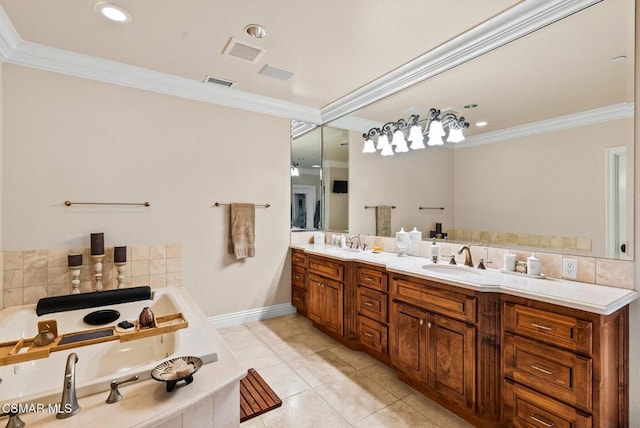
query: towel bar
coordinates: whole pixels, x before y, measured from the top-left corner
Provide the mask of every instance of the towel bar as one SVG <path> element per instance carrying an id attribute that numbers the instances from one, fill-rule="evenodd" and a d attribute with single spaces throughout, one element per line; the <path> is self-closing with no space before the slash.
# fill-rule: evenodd
<path id="1" fill-rule="evenodd" d="M 108 206 L 106 205 L 113 206 L 142 206 L 149 207 L 151 202 L 135 203 L 129 203 L 107 202 L 72 202 L 68 200 L 64 202 L 64 206 L 79 205 L 97 205 Z"/>
<path id="2" fill-rule="evenodd" d="M 262 205 L 256 204 L 255 207 L 258 208 L 269 208 L 271 205 L 268 203 Z M 231 205 L 228 203 L 223 203 L 215 202 L 213 206 L 218 207 L 222 206 Z"/>
<path id="3" fill-rule="evenodd" d="M 442 207 L 424 207 L 420 206 L 419 209 L 420 210 L 443 210 L 446 208 Z"/>
<path id="4" fill-rule="evenodd" d="M 364 208 L 367 209 L 373 209 L 378 207 L 376 206 L 366 206 L 365 204 Z M 394 205 L 392 205 L 391 208 L 394 209 L 397 207 Z"/>

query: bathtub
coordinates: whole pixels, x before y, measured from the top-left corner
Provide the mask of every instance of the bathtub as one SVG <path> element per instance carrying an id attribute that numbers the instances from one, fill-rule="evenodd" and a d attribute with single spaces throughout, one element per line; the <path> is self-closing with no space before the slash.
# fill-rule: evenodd
<path id="1" fill-rule="evenodd" d="M 155 292 L 153 299 L 108 306 L 104 308 L 117 309 L 121 315 L 113 324 L 126 319 L 136 319 L 143 308 L 148 305 L 157 316 L 181 311 L 189 324 L 187 328 L 156 336 L 122 343 L 116 340 L 51 353 L 49 357 L 0 367 L 0 403 L 33 403 L 54 404 L 60 401 L 67 356 L 73 351 L 79 356 L 75 369 L 77 394 L 79 398 L 110 390 L 111 380 L 138 375 L 140 380 L 149 379 L 151 370 L 161 361 L 178 356 L 199 356 L 205 364 L 218 360 L 214 343 L 210 341 L 205 318 L 191 300 L 185 297 L 186 293 L 181 287 L 169 287 Z M 37 322 L 54 318 L 57 322 L 59 335 L 94 328 L 83 322 L 83 316 L 101 308 L 93 308 L 47 314 L 37 317 L 34 304 L 3 309 L 0 313 L 0 342 L 11 341 L 21 338 L 33 338 L 37 333 Z"/>

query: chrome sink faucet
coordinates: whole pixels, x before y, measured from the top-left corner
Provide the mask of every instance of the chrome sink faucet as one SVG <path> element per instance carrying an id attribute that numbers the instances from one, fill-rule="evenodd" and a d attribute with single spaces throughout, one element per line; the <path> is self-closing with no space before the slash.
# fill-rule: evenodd
<path id="1" fill-rule="evenodd" d="M 465 252 L 465 260 L 464 265 L 470 267 L 474 267 L 470 250 L 470 244 L 466 244 L 468 245 L 464 245 L 459 249 L 458 254 L 463 254 L 461 253 Z"/>
<path id="2" fill-rule="evenodd" d="M 61 402 L 60 403 L 60 408 L 55 418 L 62 419 L 67 418 L 72 416 L 79 412 L 81 409 L 77 401 L 75 385 L 75 366 L 78 361 L 78 357 L 76 353 L 70 353 L 67 359 Z"/>
<path id="3" fill-rule="evenodd" d="M 353 248 L 354 240 L 357 240 L 356 247 L 354 248 L 359 249 L 365 249 L 361 241 L 359 234 L 354 234 L 349 237 L 349 240 L 351 248 Z"/>

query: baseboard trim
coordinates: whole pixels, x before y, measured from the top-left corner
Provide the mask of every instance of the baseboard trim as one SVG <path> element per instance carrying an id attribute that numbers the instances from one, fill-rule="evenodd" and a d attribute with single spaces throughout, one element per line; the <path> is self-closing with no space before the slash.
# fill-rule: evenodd
<path id="1" fill-rule="evenodd" d="M 289 303 L 286 303 L 277 305 L 253 309 L 215 316 L 207 318 L 214 328 L 222 328 L 246 323 L 295 313 L 297 309 Z"/>

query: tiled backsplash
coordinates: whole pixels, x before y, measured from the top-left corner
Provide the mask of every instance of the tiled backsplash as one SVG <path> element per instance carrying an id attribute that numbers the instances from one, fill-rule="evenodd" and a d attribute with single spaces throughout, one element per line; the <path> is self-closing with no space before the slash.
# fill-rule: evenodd
<path id="1" fill-rule="evenodd" d="M 500 245 L 519 246 L 543 248 L 559 250 L 582 251 L 592 251 L 592 240 L 589 238 L 558 236 L 540 235 L 536 235 L 515 233 L 493 232 L 474 230 L 451 229 L 446 231 L 449 238 L 455 240 L 473 242 L 483 242 Z"/>
<path id="2" fill-rule="evenodd" d="M 633 276 L 633 261 L 619 260 L 571 255 L 550 252 L 536 251 L 536 256 L 541 259 L 542 271 L 547 277 L 556 278 L 562 278 L 563 258 L 578 260 L 577 281 L 628 289 L 634 289 Z M 531 251 L 493 247 L 477 246 L 472 246 L 471 250 L 473 259 L 476 266 L 481 258 L 491 262 L 486 267 L 499 269 L 503 268 L 503 255 L 509 253 L 516 254 L 516 261 L 525 261 L 531 255 Z M 395 238 L 371 236 L 363 236 L 363 241 L 368 247 L 379 246 L 386 252 L 397 253 Z M 464 263 L 464 255 L 456 254 L 460 244 L 438 242 L 439 248 L 440 260 L 449 260 L 445 256 L 454 254 L 458 264 Z M 291 243 L 308 243 L 313 242 L 313 232 L 296 232 L 291 234 Z M 420 257 L 430 257 L 429 247 L 432 242 L 423 240 L 420 246 Z M 325 233 L 325 239 L 328 243 L 331 238 L 331 233 Z"/>
<path id="3" fill-rule="evenodd" d="M 0 295 L 2 307 L 36 303 L 41 298 L 69 294 L 71 290 L 71 281 L 67 258 L 68 254 L 83 253 L 83 265 L 80 271 L 80 293 L 93 291 L 93 261 L 90 255 L 90 248 L 72 248 L 66 249 L 11 251 L 0 252 Z M 124 287 L 149 285 L 153 288 L 182 285 L 182 244 L 151 244 L 127 246 L 127 261 L 124 273 Z M 106 247 L 102 273 L 103 290 L 117 288 L 117 270 L 113 262 L 113 247 Z"/>

